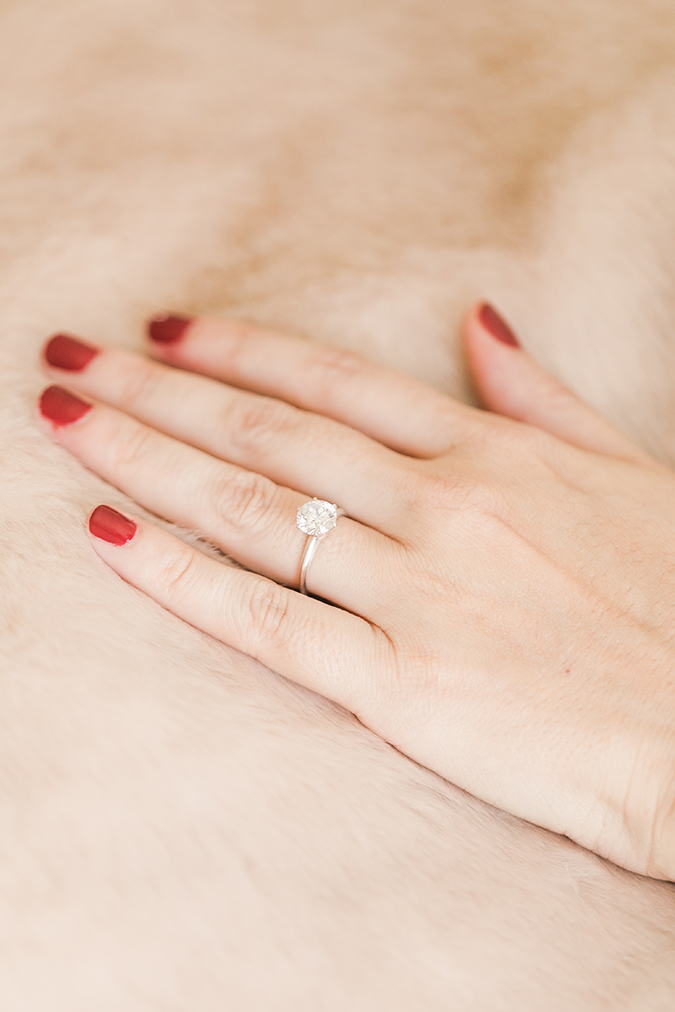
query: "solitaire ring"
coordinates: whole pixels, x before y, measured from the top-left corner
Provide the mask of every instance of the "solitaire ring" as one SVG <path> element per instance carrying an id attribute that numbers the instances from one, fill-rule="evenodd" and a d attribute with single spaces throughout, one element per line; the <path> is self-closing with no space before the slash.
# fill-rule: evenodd
<path id="1" fill-rule="evenodd" d="M 300 593 L 304 595 L 308 594 L 306 583 L 308 569 L 317 549 L 319 541 L 323 538 L 336 526 L 339 516 L 343 516 L 345 512 L 334 504 L 314 497 L 299 508 L 297 512 L 296 523 L 298 528 L 307 535 L 300 563 L 298 584 Z"/>

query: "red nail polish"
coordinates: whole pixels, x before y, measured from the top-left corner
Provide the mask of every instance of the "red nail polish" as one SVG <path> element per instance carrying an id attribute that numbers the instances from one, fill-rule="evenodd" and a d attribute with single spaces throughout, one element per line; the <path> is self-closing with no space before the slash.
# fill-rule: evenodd
<path id="1" fill-rule="evenodd" d="M 100 505 L 91 514 L 89 520 L 89 530 L 95 537 L 117 546 L 121 546 L 129 542 L 135 535 L 137 528 L 136 523 L 110 507 L 105 505 Z"/>
<path id="2" fill-rule="evenodd" d="M 57 368 L 69 371 L 82 371 L 99 352 L 99 348 L 85 343 L 65 334 L 56 334 L 46 345 L 44 354 L 48 364 Z"/>
<path id="3" fill-rule="evenodd" d="M 512 330 L 502 317 L 489 304 L 485 303 L 479 309 L 478 316 L 485 329 L 496 339 L 502 343 L 512 347 L 519 348 L 520 344 Z"/>
<path id="4" fill-rule="evenodd" d="M 59 427 L 68 426 L 83 417 L 90 411 L 93 405 L 82 400 L 60 386 L 52 386 L 43 391 L 39 404 L 41 415 Z"/>
<path id="5" fill-rule="evenodd" d="M 193 317 L 189 317 L 169 314 L 161 314 L 152 318 L 148 323 L 148 335 L 150 339 L 157 343 L 164 344 L 171 344 L 176 342 L 181 339 L 186 330 L 193 321 Z"/>

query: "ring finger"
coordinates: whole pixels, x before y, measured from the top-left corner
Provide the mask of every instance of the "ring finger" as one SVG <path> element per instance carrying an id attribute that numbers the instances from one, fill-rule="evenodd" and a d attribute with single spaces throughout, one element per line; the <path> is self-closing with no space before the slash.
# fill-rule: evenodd
<path id="1" fill-rule="evenodd" d="M 40 410 L 59 442 L 97 473 L 151 511 L 185 527 L 205 533 L 208 539 L 245 566 L 286 585 L 297 587 L 300 561 L 307 538 L 296 526 L 296 514 L 306 497 L 265 477 L 220 460 L 168 436 L 107 405 L 92 405 L 60 387 L 50 387 L 41 395 Z M 378 596 L 376 584 L 380 585 L 397 547 L 389 538 L 344 516 L 319 546 L 308 577 L 309 591 L 359 614 L 370 615 Z"/>

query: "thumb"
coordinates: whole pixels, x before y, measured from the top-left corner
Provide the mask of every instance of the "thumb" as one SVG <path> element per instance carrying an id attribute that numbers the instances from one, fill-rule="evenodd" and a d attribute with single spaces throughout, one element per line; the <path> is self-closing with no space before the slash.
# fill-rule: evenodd
<path id="1" fill-rule="evenodd" d="M 651 460 L 599 412 L 588 405 L 561 383 L 547 373 L 523 350 L 509 325 L 489 304 L 483 303 L 472 310 L 464 324 L 464 342 L 470 373 L 478 394 L 487 408 L 502 415 L 530 424 L 581 448 L 643 463 Z"/>

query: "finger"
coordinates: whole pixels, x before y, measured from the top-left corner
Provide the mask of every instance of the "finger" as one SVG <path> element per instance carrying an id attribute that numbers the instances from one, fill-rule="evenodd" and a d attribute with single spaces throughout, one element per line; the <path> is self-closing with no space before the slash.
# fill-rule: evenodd
<path id="1" fill-rule="evenodd" d="M 297 593 L 257 575 L 229 567 L 210 558 L 149 523 L 123 515 L 107 506 L 98 506 L 88 521 L 95 551 L 123 579 L 190 624 L 230 646 L 252 656 L 274 670 L 357 713 L 371 693 L 374 677 L 391 646 L 385 636 L 363 619 Z"/>
<path id="2" fill-rule="evenodd" d="M 387 518 L 398 519 L 402 506 L 402 473 L 408 468 L 408 460 L 364 435 L 331 419 L 300 410 L 278 400 L 237 390 L 202 376 L 186 373 L 121 349 L 97 349 L 61 335 L 48 343 L 45 354 L 51 375 L 67 373 L 69 385 L 87 395 L 121 409 L 152 426 L 205 451 L 305 494 L 338 503 L 349 516 L 372 527 L 386 528 Z M 84 360 L 84 365 L 68 370 L 68 363 L 80 364 Z M 59 369 L 54 362 L 65 363 Z"/>
<path id="3" fill-rule="evenodd" d="M 449 443 L 459 440 L 468 427 L 479 422 L 474 409 L 456 402 L 418 380 L 344 350 L 327 347 L 241 322 L 210 318 L 191 320 L 173 317 L 160 317 L 150 322 L 149 331 L 153 354 L 170 363 L 258 393 L 279 398 L 297 406 L 335 419 L 404 454 L 420 457 L 433 457 L 447 450 Z"/>
<path id="4" fill-rule="evenodd" d="M 482 400 L 490 410 L 540 428 L 578 447 L 641 463 L 652 461 L 600 413 L 585 403 L 571 391 L 541 368 L 521 347 L 511 328 L 489 305 L 483 304 L 472 311 L 465 323 L 464 336 L 467 358 L 473 381 Z"/>
<path id="5" fill-rule="evenodd" d="M 86 465 L 154 513 L 190 529 L 204 532 L 209 540 L 243 564 L 278 581 L 296 587 L 306 538 L 296 525 L 296 513 L 306 498 L 261 476 L 223 462 L 156 431 L 121 412 L 104 405 L 91 406 L 62 388 L 50 387 L 41 398 L 41 413 L 51 425 L 55 438 Z M 392 542 L 376 532 L 344 517 L 319 544 L 308 577 L 309 591 L 356 612 L 366 611 L 378 596 L 380 583 L 387 585 L 388 567 L 393 559 Z"/>

